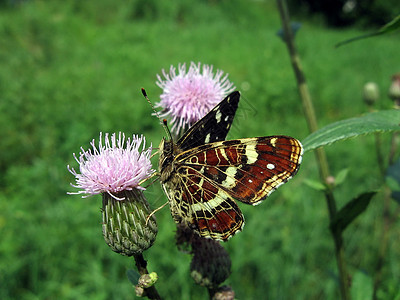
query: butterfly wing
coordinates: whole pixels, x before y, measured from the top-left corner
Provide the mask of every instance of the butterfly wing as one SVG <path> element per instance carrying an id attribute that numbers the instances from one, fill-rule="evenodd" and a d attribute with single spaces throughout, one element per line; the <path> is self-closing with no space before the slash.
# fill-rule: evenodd
<path id="1" fill-rule="evenodd" d="M 197 122 L 185 132 L 183 136 L 178 140 L 177 145 L 182 151 L 187 150 L 201 145 L 218 141 L 224 141 L 229 131 L 237 109 L 240 97 L 240 93 L 236 91 L 230 94 L 210 111 L 210 112 Z"/>
<path id="2" fill-rule="evenodd" d="M 204 182 L 212 182 L 216 188 L 222 189 L 230 196 L 242 202 L 253 205 L 259 204 L 264 199 L 272 192 L 295 175 L 301 162 L 303 150 L 301 143 L 297 140 L 293 138 L 285 136 L 272 136 L 270 137 L 263 137 L 234 140 L 218 142 L 201 146 L 182 153 L 176 157 L 180 164 L 181 168 L 189 168 L 200 177 L 205 177 Z"/>
<path id="3" fill-rule="evenodd" d="M 184 223 L 190 228 L 198 232 L 201 236 L 223 241 L 227 240 L 243 227 L 244 223 L 244 218 L 239 208 L 232 197 L 224 190 L 219 188 L 215 183 L 201 175 L 195 170 L 191 168 L 179 168 L 179 182 L 175 189 L 166 189 L 170 200 L 172 215 L 177 223 Z"/>
<path id="4" fill-rule="evenodd" d="M 216 106 L 204 117 L 196 123 L 173 145 L 172 141 L 165 141 L 161 144 L 160 167 L 161 181 L 169 199 L 172 215 L 177 223 L 184 223 L 205 237 L 210 237 L 217 240 L 226 240 L 242 228 L 244 224 L 244 218 L 234 199 L 250 204 L 255 205 L 259 203 L 273 191 L 296 174 L 300 164 L 303 151 L 302 146 L 298 140 L 285 136 L 276 136 L 224 141 L 230 128 L 237 109 L 240 96 L 239 92 L 233 92 Z"/>

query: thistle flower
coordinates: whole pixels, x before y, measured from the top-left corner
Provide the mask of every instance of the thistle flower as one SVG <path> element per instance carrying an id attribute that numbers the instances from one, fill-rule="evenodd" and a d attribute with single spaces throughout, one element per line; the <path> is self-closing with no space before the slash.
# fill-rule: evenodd
<path id="1" fill-rule="evenodd" d="M 130 138 L 125 139 L 125 135 L 121 133 L 117 136 L 113 133 L 111 137 L 106 133 L 103 141 L 101 132 L 97 149 L 94 140 L 90 143 L 93 149 L 85 151 L 82 147 L 78 158 L 74 156 L 79 165 L 80 174 L 68 165 L 68 170 L 76 177 L 76 184 L 71 185 L 82 190 L 76 192 L 72 192 L 68 194 L 84 194 L 82 197 L 98 194 L 102 194 L 103 198 L 102 216 L 103 222 L 103 235 L 106 242 L 115 252 L 130 256 L 139 254 L 151 246 L 155 239 L 157 228 L 155 216 L 147 217 L 152 213 L 143 193 L 144 188 L 140 186 L 140 183 L 150 177 L 152 173 L 150 158 L 152 147 L 145 149 L 145 138 L 134 135 Z"/>
<path id="2" fill-rule="evenodd" d="M 91 145 L 93 149 L 86 151 L 82 148 L 78 159 L 74 153 L 74 156 L 80 167 L 80 174 L 68 165 L 68 169 L 76 178 L 76 184 L 70 184 L 74 187 L 81 189 L 79 192 L 70 192 L 67 194 L 86 194 L 84 197 L 105 192 L 109 194 L 117 200 L 124 200 L 117 197 L 116 194 L 123 191 L 135 189 L 144 190 L 139 184 L 154 172 L 151 168 L 150 158 L 152 147 L 145 149 L 145 137 L 133 135 L 132 140 L 129 137 L 126 141 L 126 147 L 124 147 L 125 141 L 125 135 L 120 132 L 117 139 L 115 132 L 111 137 L 111 142 L 108 133 L 105 134 L 104 145 L 101 132 L 97 150 L 94 139 L 92 140 Z M 139 148 L 143 142 L 142 152 L 139 152 Z"/>
<path id="3" fill-rule="evenodd" d="M 228 79 L 228 74 L 224 75 L 223 71 L 218 70 L 213 75 L 213 66 L 205 65 L 202 66 L 202 73 L 200 63 L 196 64 L 192 61 L 189 68 L 186 72 L 186 64 L 178 64 L 178 75 L 175 67 L 171 66 L 168 74 L 163 68 L 162 73 L 164 79 L 159 75 L 157 75 L 157 85 L 164 90 L 160 97 L 161 101 L 154 106 L 162 108 L 160 116 L 170 118 L 172 126 L 171 131 L 178 135 L 186 128 L 192 125 L 200 119 L 225 97 L 236 88 L 232 84 Z"/>

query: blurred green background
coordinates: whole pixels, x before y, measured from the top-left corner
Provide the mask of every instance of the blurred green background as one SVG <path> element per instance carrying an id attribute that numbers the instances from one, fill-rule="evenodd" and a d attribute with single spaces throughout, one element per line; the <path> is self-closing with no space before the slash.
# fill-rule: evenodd
<path id="1" fill-rule="evenodd" d="M 121 1 L 1 1 L 0 9 L 0 299 L 134 299 L 134 289 L 125 276 L 126 270 L 135 266 L 132 259 L 113 253 L 104 242 L 101 231 L 101 196 L 82 199 L 65 193 L 76 190 L 69 185 L 74 179 L 65 165 L 77 166 L 71 153 L 77 153 L 102 131 L 143 134 L 156 148 L 163 135 L 163 130 L 139 90 L 144 86 L 154 104 L 162 92 L 155 84 L 157 73 L 179 63 L 202 62 L 229 73 L 229 78 L 242 93 L 242 100 L 230 138 L 285 134 L 304 140 L 308 133 L 286 47 L 276 33 L 281 26 L 275 1 L 188 1 L 149 1 L 143 0 Z M 306 185 L 305 179 L 319 180 L 313 153 L 306 153 L 299 174 L 259 206 L 251 208 L 239 203 L 246 218 L 245 230 L 224 244 L 232 259 L 232 274 L 226 283 L 232 285 L 238 299 L 335 299 L 339 298 L 337 274 L 325 200 L 322 194 Z M 356 26 L 338 29 L 326 26 L 322 18 L 305 14 L 297 18 L 303 23 L 296 40 L 321 126 L 368 111 L 362 100 L 362 86 L 369 81 L 375 81 L 382 91 L 376 109 L 390 109 L 393 103 L 386 96 L 392 74 L 400 71 L 399 34 L 393 34 L 365 40 L 335 50 L 336 42 L 368 32 Z M 189 275 L 190 256 L 178 251 L 174 243 L 174 223 L 166 207 L 157 214 L 159 233 L 154 246 L 145 253 L 149 269 L 159 274 L 157 288 L 164 299 L 207 299 L 207 291 L 195 285 Z M 326 147 L 333 175 L 348 167 L 350 172 L 346 182 L 335 191 L 340 207 L 361 192 L 382 187 L 376 158 L 374 136 L 365 136 Z M 383 225 L 382 217 L 383 195 L 379 192 L 366 212 L 345 231 L 345 248 L 350 274 L 363 274 L 365 283 L 371 283 L 375 272 Z M 390 227 L 382 284 L 378 292 L 379 299 L 395 299 L 400 285 L 400 221 L 396 220 Z M 167 201 L 156 182 L 145 194 L 154 209 Z M 382 135 L 382 146 L 385 154 L 389 149 L 390 135 Z M 394 202 L 390 207 L 393 211 L 399 208 Z"/>

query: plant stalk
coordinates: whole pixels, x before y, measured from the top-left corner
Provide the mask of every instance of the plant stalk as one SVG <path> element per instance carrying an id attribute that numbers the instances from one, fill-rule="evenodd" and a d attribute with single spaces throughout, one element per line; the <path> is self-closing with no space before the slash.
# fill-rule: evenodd
<path id="1" fill-rule="evenodd" d="M 287 5 L 285 0 L 277 0 L 277 3 L 280 14 L 284 34 L 284 38 L 290 57 L 292 66 L 294 71 L 303 108 L 304 113 L 307 121 L 308 127 L 311 133 L 318 129 L 316 117 L 311 97 L 299 57 L 294 42 L 294 38 L 290 26 L 290 20 Z M 350 299 L 347 270 L 344 258 L 343 242 L 342 233 L 337 231 L 332 230 L 331 233 L 332 233 L 335 245 L 335 253 L 338 267 L 340 284 L 341 295 L 344 300 Z M 326 179 L 330 176 L 329 167 L 324 149 L 323 148 L 319 148 L 314 151 L 319 169 L 319 173 L 322 181 L 326 184 Z M 332 189 L 328 186 L 324 192 L 331 222 L 333 220 L 337 212 L 336 203 Z"/>
<path id="2" fill-rule="evenodd" d="M 137 254 L 139 255 L 134 255 L 135 263 L 138 271 L 140 275 L 149 274 L 147 268 L 147 263 L 142 254 Z M 158 300 L 161 299 L 161 298 L 156 289 L 154 285 L 148 288 L 145 288 L 145 295 L 150 299 Z"/>

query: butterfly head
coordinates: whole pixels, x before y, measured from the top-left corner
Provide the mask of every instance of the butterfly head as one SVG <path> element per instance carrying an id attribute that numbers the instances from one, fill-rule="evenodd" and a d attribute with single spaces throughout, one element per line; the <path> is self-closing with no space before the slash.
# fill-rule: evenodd
<path id="1" fill-rule="evenodd" d="M 160 178 L 161 182 L 164 182 L 168 180 L 174 168 L 173 161 L 176 154 L 174 150 L 174 144 L 172 140 L 172 139 L 167 140 L 166 138 L 163 138 L 159 146 L 159 168 Z"/>

